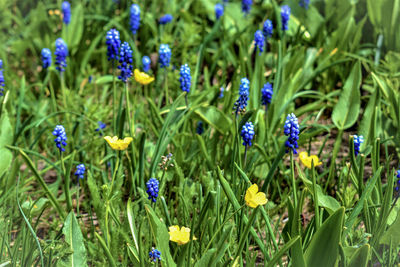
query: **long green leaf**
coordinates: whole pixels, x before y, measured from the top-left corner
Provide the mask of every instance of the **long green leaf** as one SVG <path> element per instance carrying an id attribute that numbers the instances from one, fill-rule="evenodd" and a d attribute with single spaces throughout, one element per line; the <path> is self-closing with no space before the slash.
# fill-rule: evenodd
<path id="1" fill-rule="evenodd" d="M 73 211 L 71 211 L 68 215 L 64 223 L 64 226 L 62 231 L 65 237 L 65 240 L 68 244 L 73 253 L 68 256 L 68 262 L 69 266 L 78 267 L 87 266 L 86 253 L 86 249 L 85 249 L 83 236 L 78 222 Z"/>

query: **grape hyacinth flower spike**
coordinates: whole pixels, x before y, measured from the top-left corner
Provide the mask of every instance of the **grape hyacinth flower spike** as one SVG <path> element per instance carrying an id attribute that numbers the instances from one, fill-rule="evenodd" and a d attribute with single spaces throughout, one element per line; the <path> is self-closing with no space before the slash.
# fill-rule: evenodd
<path id="1" fill-rule="evenodd" d="M 362 135 L 359 136 L 355 135 L 353 136 L 354 140 L 354 152 L 356 157 L 358 155 L 360 151 L 360 147 L 361 145 L 364 141 L 364 139 Z"/>
<path id="2" fill-rule="evenodd" d="M 171 50 L 168 44 L 161 44 L 159 50 L 159 57 L 160 67 L 163 68 L 169 67 L 170 63 L 171 55 Z"/>
<path id="3" fill-rule="evenodd" d="M 148 200 L 149 198 L 152 202 L 156 202 L 157 196 L 158 198 L 159 188 L 159 182 L 157 179 L 153 178 L 150 178 L 146 184 L 147 190 L 146 192 L 148 193 Z"/>
<path id="4" fill-rule="evenodd" d="M 217 21 L 224 13 L 224 5 L 223 5 L 219 3 L 218 2 L 215 6 L 215 12 Z"/>
<path id="5" fill-rule="evenodd" d="M 288 24 L 290 17 L 291 10 L 289 6 L 288 5 L 284 5 L 283 7 L 282 5 L 281 12 L 282 30 L 283 31 L 289 30 L 288 29 Z"/>
<path id="6" fill-rule="evenodd" d="M 257 30 L 254 35 L 255 49 L 255 50 L 259 49 L 259 54 L 261 54 L 264 50 L 265 37 L 264 36 L 261 30 Z"/>
<path id="7" fill-rule="evenodd" d="M 242 0 L 242 12 L 246 15 L 250 12 L 252 4 L 252 0 Z"/>
<path id="8" fill-rule="evenodd" d="M 288 139 L 285 143 L 286 148 L 287 147 L 286 153 L 288 153 L 291 149 L 293 152 L 293 154 L 297 154 L 296 148 L 298 148 L 298 144 L 297 142 L 299 138 L 299 126 L 297 117 L 292 113 L 288 114 L 285 122 L 284 129 L 284 133 L 287 137 L 288 135 Z"/>
<path id="9" fill-rule="evenodd" d="M 263 32 L 264 36 L 266 39 L 272 36 L 273 32 L 273 25 L 271 20 L 268 19 L 264 22 L 263 27 Z"/>
<path id="10" fill-rule="evenodd" d="M 400 170 L 397 170 L 396 173 L 397 180 L 395 190 L 399 197 L 400 193 L 399 195 L 400 187 Z"/>
<path id="11" fill-rule="evenodd" d="M 253 139 L 255 134 L 254 129 L 253 123 L 251 122 L 246 122 L 245 126 L 244 124 L 241 131 L 241 136 L 243 140 L 243 143 L 242 143 L 245 147 L 244 163 L 246 163 L 247 155 L 247 151 L 248 147 L 252 146 L 252 139 Z"/>
<path id="12" fill-rule="evenodd" d="M 306 9 L 308 9 L 310 0 L 300 0 L 299 4 L 301 8 L 302 7 Z"/>
<path id="13" fill-rule="evenodd" d="M 108 60 L 118 60 L 119 54 L 119 50 L 121 45 L 120 36 L 120 32 L 115 29 L 110 29 L 107 33 L 106 38 L 107 52 Z"/>
<path id="14" fill-rule="evenodd" d="M 50 66 L 51 66 L 52 60 L 52 55 L 51 50 L 47 48 L 43 48 L 41 52 L 41 57 L 43 68 L 46 69 Z"/>
<path id="15" fill-rule="evenodd" d="M 151 249 L 153 250 L 149 252 L 149 256 L 151 261 L 156 262 L 157 260 L 161 260 L 161 252 L 158 250 L 154 248 Z"/>
<path id="16" fill-rule="evenodd" d="M 167 24 L 172 21 L 173 17 L 171 14 L 166 14 L 160 18 L 159 21 L 160 24 L 163 25 Z"/>
<path id="17" fill-rule="evenodd" d="M 55 65 L 56 65 L 56 69 L 60 72 L 64 72 L 67 65 L 66 59 L 68 55 L 68 49 L 67 45 L 62 38 L 58 38 L 55 43 L 56 49 L 54 53 L 56 58 Z"/>
<path id="18" fill-rule="evenodd" d="M 151 60 L 148 56 L 143 56 L 142 59 L 143 71 L 147 73 L 150 70 Z"/>
<path id="19" fill-rule="evenodd" d="M 140 26 L 140 9 L 139 5 L 135 4 L 132 4 L 130 10 L 130 29 L 133 35 L 135 35 L 137 32 Z"/>
<path id="20" fill-rule="evenodd" d="M 127 79 L 131 77 L 133 68 L 132 63 L 133 62 L 132 57 L 132 50 L 128 43 L 129 42 L 124 42 L 121 46 L 120 52 L 119 55 L 119 61 L 120 65 L 118 67 L 121 71 L 120 76 L 119 74 L 118 78 L 125 83 L 127 82 Z"/>
<path id="21" fill-rule="evenodd" d="M 250 83 L 248 79 L 246 78 L 242 78 L 239 90 L 239 97 L 235 103 L 233 109 L 235 110 L 235 114 L 237 117 L 239 113 L 244 114 L 246 110 L 247 104 L 247 103 L 249 96 Z"/>
<path id="22" fill-rule="evenodd" d="M 54 140 L 55 143 L 60 152 L 64 152 L 65 150 L 67 138 L 66 134 L 65 129 L 62 125 L 57 125 L 52 133 L 56 138 Z"/>
<path id="23" fill-rule="evenodd" d="M 267 110 L 267 108 L 268 104 L 272 102 L 271 101 L 273 93 L 273 88 L 272 86 L 268 81 L 263 87 L 261 90 L 261 95 L 262 95 L 261 99 L 262 105 L 264 105 Z"/>
<path id="24" fill-rule="evenodd" d="M 70 3 L 68 1 L 64 1 L 62 4 L 61 8 L 63 16 L 63 21 L 67 26 L 70 23 L 71 19 L 71 10 Z"/>
<path id="25" fill-rule="evenodd" d="M 84 179 L 85 169 L 86 171 L 85 166 L 84 164 L 79 164 L 78 166 L 77 164 L 76 171 L 74 174 L 78 179 L 79 182 L 79 179 Z"/>
<path id="26" fill-rule="evenodd" d="M 3 68 L 3 62 L 0 58 L 0 96 L 3 96 L 4 95 L 3 91 L 4 93 L 5 81 L 3 71 L 4 71 Z"/>
<path id="27" fill-rule="evenodd" d="M 196 132 L 197 134 L 202 135 L 203 131 L 204 133 L 203 123 L 204 122 L 200 121 L 197 123 Z"/>

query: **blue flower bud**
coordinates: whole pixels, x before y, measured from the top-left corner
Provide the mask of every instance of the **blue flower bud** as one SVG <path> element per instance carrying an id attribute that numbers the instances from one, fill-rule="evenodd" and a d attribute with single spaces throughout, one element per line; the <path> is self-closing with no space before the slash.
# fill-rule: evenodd
<path id="1" fill-rule="evenodd" d="M 361 135 L 359 136 L 355 135 L 353 136 L 354 140 L 354 152 L 356 157 L 358 155 L 360 151 L 360 147 L 361 145 L 364 141 L 363 135 L 362 137 Z"/>
<path id="2" fill-rule="evenodd" d="M 43 68 L 46 69 L 50 66 L 51 66 L 52 60 L 52 55 L 51 50 L 47 48 L 43 48 L 41 52 L 41 61 L 42 59 Z"/>
<path id="3" fill-rule="evenodd" d="M 189 66 L 186 64 L 185 64 L 181 66 L 180 71 L 180 76 L 179 80 L 181 85 L 180 85 L 182 90 L 188 93 L 190 92 L 191 82 L 191 72 Z"/>
<path id="4" fill-rule="evenodd" d="M 135 35 L 140 26 L 140 9 L 139 5 L 135 4 L 132 4 L 130 10 L 130 28 L 133 35 Z"/>
<path id="5" fill-rule="evenodd" d="M 58 38 L 55 44 L 56 48 L 54 53 L 56 58 L 55 65 L 56 65 L 56 69 L 61 72 L 64 72 L 67 65 L 66 59 L 68 55 L 68 49 L 67 45 L 62 38 Z"/>
<path id="6" fill-rule="evenodd" d="M 161 44 L 159 50 L 159 57 L 160 67 L 162 68 L 169 67 L 170 63 L 171 55 L 171 51 L 168 44 Z"/>
<path id="7" fill-rule="evenodd" d="M 215 5 L 215 9 L 216 19 L 218 20 L 224 13 L 224 6 L 222 4 L 218 3 Z"/>
<path id="8" fill-rule="evenodd" d="M 261 54 L 264 50 L 265 37 L 264 36 L 261 30 L 257 30 L 254 35 L 255 49 L 255 50 L 259 49 L 260 53 Z"/>
<path id="9" fill-rule="evenodd" d="M 268 38 L 272 36 L 273 32 L 273 25 L 271 20 L 268 19 L 264 22 L 263 27 L 263 33 L 265 38 Z"/>
<path id="10" fill-rule="evenodd" d="M 242 0 L 242 11 L 246 16 L 249 13 L 252 5 L 252 0 Z"/>
<path id="11" fill-rule="evenodd" d="M 151 63 L 151 59 L 147 56 L 143 56 L 142 59 L 143 70 L 144 72 L 148 72 L 150 69 Z"/>
<path id="12" fill-rule="evenodd" d="M 235 103 L 233 108 L 237 117 L 238 113 L 244 113 L 247 106 L 248 96 L 249 96 L 250 84 L 249 80 L 246 78 L 242 78 L 239 90 L 239 97 Z"/>
<path id="13" fill-rule="evenodd" d="M 84 164 L 79 164 L 78 166 L 77 164 L 76 171 L 74 174 L 78 179 L 84 179 L 85 169 L 86 171 L 85 166 Z"/>
<path id="14" fill-rule="evenodd" d="M 241 136 L 243 140 L 243 143 L 241 143 L 245 146 L 252 146 L 252 142 L 251 142 L 255 134 L 254 130 L 254 126 L 253 126 L 252 122 L 246 122 L 246 124 L 242 126 Z"/>
<path id="15" fill-rule="evenodd" d="M 120 37 L 120 33 L 115 29 L 112 29 L 108 31 L 106 36 L 107 52 L 108 60 L 114 60 L 114 59 L 118 60 L 119 53 L 119 49 L 121 45 Z"/>
<path id="16" fill-rule="evenodd" d="M 55 143 L 60 152 L 64 152 L 65 150 L 67 138 L 66 134 L 65 129 L 62 125 L 57 125 L 52 133 L 56 138 L 54 140 Z"/>
<path id="17" fill-rule="evenodd" d="M 160 24 L 164 25 L 172 21 L 173 17 L 171 14 L 166 14 L 160 18 L 159 21 Z"/>
<path id="18" fill-rule="evenodd" d="M 282 5 L 281 12 L 282 30 L 284 31 L 288 30 L 288 24 L 290 17 L 291 10 L 289 6 L 285 5 L 283 7 Z"/>
<path id="19" fill-rule="evenodd" d="M 148 199 L 152 200 L 155 203 L 158 196 L 159 190 L 159 181 L 156 179 L 155 178 L 151 178 L 151 180 L 150 178 L 146 184 L 147 190 L 146 192 L 148 193 Z"/>
<path id="20" fill-rule="evenodd" d="M 262 105 L 267 106 L 271 101 L 273 93 L 273 88 L 271 84 L 267 82 L 263 87 L 261 90 L 262 97 L 261 99 Z"/>
<path id="21" fill-rule="evenodd" d="M 67 26 L 70 22 L 71 18 L 71 10 L 70 3 L 68 1 L 64 1 L 62 4 L 61 8 L 63 16 L 63 21 Z"/>
<path id="22" fill-rule="evenodd" d="M 298 144 L 297 141 L 299 138 L 299 126 L 297 117 L 292 113 L 288 114 L 285 122 L 284 129 L 284 134 L 289 137 L 285 144 L 287 148 L 286 153 L 288 153 L 292 149 L 294 154 L 297 154 L 296 148 L 298 148 Z"/>
<path id="23" fill-rule="evenodd" d="M 149 256 L 151 261 L 156 262 L 157 260 L 161 260 L 161 252 L 158 250 L 153 248 L 152 251 L 149 252 Z"/>

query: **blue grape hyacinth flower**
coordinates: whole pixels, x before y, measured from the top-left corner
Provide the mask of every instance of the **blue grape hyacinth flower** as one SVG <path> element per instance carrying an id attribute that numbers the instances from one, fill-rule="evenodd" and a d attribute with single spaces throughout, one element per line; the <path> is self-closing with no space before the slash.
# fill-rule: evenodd
<path id="1" fill-rule="evenodd" d="M 306 9 L 308 9 L 310 0 L 300 0 L 299 4 L 301 8 L 302 7 Z"/>
<path id="2" fill-rule="evenodd" d="M 66 134 L 65 129 L 62 125 L 57 125 L 53 131 L 52 134 L 56 137 L 54 140 L 55 143 L 60 152 L 64 152 L 65 150 L 67 138 Z"/>
<path id="3" fill-rule="evenodd" d="M 271 20 L 268 19 L 264 22 L 263 27 L 263 32 L 264 36 L 266 39 L 272 36 L 273 32 L 273 25 Z"/>
<path id="4" fill-rule="evenodd" d="M 185 64 L 181 66 L 180 71 L 180 78 L 179 78 L 181 90 L 188 93 L 190 92 L 191 84 L 191 71 L 188 65 L 186 64 Z"/>
<path id="5" fill-rule="evenodd" d="M 281 12 L 282 29 L 284 31 L 288 30 L 288 24 L 290 17 L 291 10 L 289 6 L 288 5 L 284 5 L 283 7 L 282 5 Z"/>
<path id="6" fill-rule="evenodd" d="M 54 53 L 56 58 L 55 65 L 56 65 L 56 69 L 61 72 L 64 72 L 66 67 L 67 67 L 67 63 L 66 61 L 68 54 L 68 49 L 67 45 L 62 38 L 58 38 L 55 44 L 56 48 Z"/>
<path id="7" fill-rule="evenodd" d="M 161 44 L 159 50 L 159 57 L 160 67 L 162 68 L 169 67 L 170 63 L 171 55 L 171 50 L 168 44 Z"/>
<path id="8" fill-rule="evenodd" d="M 204 122 L 200 121 L 197 123 L 196 132 L 197 134 L 201 135 L 204 131 L 203 123 Z"/>
<path id="9" fill-rule="evenodd" d="M 154 248 L 153 247 L 152 251 L 149 252 L 149 256 L 151 261 L 156 262 L 157 260 L 161 260 L 161 252 L 158 250 Z"/>
<path id="10" fill-rule="evenodd" d="M 262 95 L 261 99 L 262 105 L 266 106 L 266 108 L 268 104 L 272 102 L 271 101 L 273 93 L 273 88 L 272 86 L 268 81 L 263 87 L 261 90 L 261 95 Z"/>
<path id="11" fill-rule="evenodd" d="M 400 170 L 397 170 L 396 173 L 397 180 L 395 190 L 398 194 L 400 190 Z"/>
<path id="12" fill-rule="evenodd" d="M 5 81 L 3 71 L 3 62 L 4 61 L 0 60 L 0 96 L 3 96 L 4 95 L 3 91 L 4 93 Z"/>
<path id="13" fill-rule="evenodd" d="M 52 54 L 50 49 L 48 48 L 43 48 L 41 52 L 41 57 L 43 68 L 46 69 L 51 66 L 52 60 Z"/>
<path id="14" fill-rule="evenodd" d="M 252 146 L 252 140 L 255 134 L 254 129 L 253 123 L 251 122 L 246 122 L 245 126 L 244 124 L 241 131 L 241 136 L 243 140 L 243 142 L 242 144 L 247 147 L 248 146 Z"/>
<path id="15" fill-rule="evenodd" d="M 141 21 L 140 14 L 140 9 L 139 5 L 135 4 L 132 4 L 130 10 L 130 29 L 133 35 L 135 35 L 137 32 L 140 26 L 140 19 Z"/>
<path id="16" fill-rule="evenodd" d="M 99 127 L 95 129 L 96 132 L 100 132 L 100 135 L 102 135 L 101 129 L 102 130 L 106 128 L 106 124 L 101 121 L 98 121 L 98 125 Z"/>
<path id="17" fill-rule="evenodd" d="M 148 193 L 148 200 L 149 198 L 152 202 L 156 202 L 157 196 L 158 198 L 159 188 L 159 182 L 157 179 L 153 178 L 150 178 L 146 184 L 147 190 L 146 192 Z"/>
<path id="18" fill-rule="evenodd" d="M 255 50 L 259 49 L 259 54 L 261 54 L 264 50 L 265 38 L 261 30 L 257 30 L 254 35 L 255 49 Z"/>
<path id="19" fill-rule="evenodd" d="M 247 106 L 248 99 L 249 97 L 250 83 L 248 79 L 246 78 L 242 78 L 239 90 L 239 97 L 235 103 L 233 108 L 235 111 L 236 116 L 240 113 L 244 113 Z"/>
<path id="20" fill-rule="evenodd" d="M 68 1 L 64 1 L 62 4 L 61 8 L 63 16 L 63 21 L 67 26 L 70 23 L 71 19 L 71 10 L 70 3 Z"/>
<path id="21" fill-rule="evenodd" d="M 353 136 L 354 140 L 354 152 L 356 157 L 358 155 L 360 151 L 360 147 L 361 145 L 364 141 L 364 139 L 362 135 L 359 136 L 355 135 Z"/>
<path id="22" fill-rule="evenodd" d="M 296 116 L 292 113 L 288 114 L 285 122 L 284 129 L 284 133 L 287 137 L 288 135 L 288 139 L 285 143 L 286 148 L 287 147 L 286 153 L 288 153 L 291 149 L 293 152 L 293 154 L 297 154 L 296 148 L 298 148 L 298 144 L 297 142 L 299 138 L 299 132 L 300 134 L 298 120 Z"/>
<path id="23" fill-rule="evenodd" d="M 242 0 L 242 12 L 246 15 L 250 12 L 252 4 L 253 4 L 252 1 L 253 0 Z"/>
<path id="24" fill-rule="evenodd" d="M 148 72 L 150 69 L 151 63 L 151 59 L 147 56 L 143 56 L 142 59 L 143 70 L 144 72 Z"/>
<path id="25" fill-rule="evenodd" d="M 85 166 L 84 164 L 79 164 L 78 166 L 77 164 L 76 170 L 74 174 L 78 179 L 84 179 L 85 169 L 86 171 Z"/>
<path id="26" fill-rule="evenodd" d="M 124 42 L 121 46 L 120 52 L 119 55 L 119 61 L 120 65 L 118 66 L 118 70 L 119 68 L 121 72 L 118 78 L 122 81 L 127 83 L 127 79 L 131 77 L 133 68 L 132 63 L 133 62 L 132 57 L 132 50 L 128 42 Z"/>
<path id="27" fill-rule="evenodd" d="M 115 29 L 112 29 L 107 32 L 106 38 L 107 52 L 108 60 L 118 60 L 119 55 L 119 51 L 121 44 L 120 35 L 119 31 Z"/>
<path id="28" fill-rule="evenodd" d="M 217 21 L 224 13 L 224 5 L 223 5 L 219 3 L 218 2 L 215 6 L 215 12 Z"/>
<path id="29" fill-rule="evenodd" d="M 172 21 L 173 17 L 171 14 L 166 14 L 160 18 L 159 21 L 160 24 L 164 25 Z"/>

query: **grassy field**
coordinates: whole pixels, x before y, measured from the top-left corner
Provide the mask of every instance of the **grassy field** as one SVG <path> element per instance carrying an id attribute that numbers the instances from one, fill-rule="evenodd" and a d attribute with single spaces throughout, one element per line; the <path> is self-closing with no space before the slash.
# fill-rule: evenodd
<path id="1" fill-rule="evenodd" d="M 398 159 L 400 154 L 400 0 L 394 0 L 242 0 L 146 0 L 72 0 L 68 3 L 60 0 L 0 1 L 0 266 L 284 266 L 398 266 L 400 262 L 400 174 Z"/>

